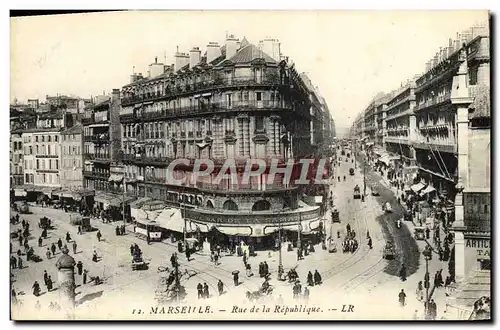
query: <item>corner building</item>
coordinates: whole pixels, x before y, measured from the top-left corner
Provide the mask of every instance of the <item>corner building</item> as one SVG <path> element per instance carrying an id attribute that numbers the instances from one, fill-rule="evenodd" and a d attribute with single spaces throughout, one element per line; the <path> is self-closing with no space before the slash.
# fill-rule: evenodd
<path id="1" fill-rule="evenodd" d="M 262 244 L 265 238 L 276 234 L 280 226 L 294 235 L 312 233 L 320 226 L 320 210 L 318 206 L 309 206 L 299 199 L 308 188 L 283 182 L 283 174 L 277 174 L 273 183 L 268 183 L 268 171 L 257 177 L 251 177 L 248 185 L 241 182 L 247 159 L 264 159 L 269 165 L 273 159 L 283 166 L 289 160 L 297 161 L 294 157 L 311 154 L 311 120 L 309 90 L 295 69 L 285 60 L 281 60 L 278 40 L 266 38 L 259 46 L 229 36 L 222 47 L 212 41 L 207 47 L 206 55 L 202 56 L 199 48 L 193 48 L 188 54 L 176 52 L 174 65 L 165 65 L 156 61 L 150 65 L 147 78 L 134 73 L 130 83 L 122 88 L 120 121 L 122 126 L 122 160 L 125 165 L 125 189 L 129 195 L 132 191 L 139 198 L 158 200 L 169 206 L 182 207 L 186 231 L 210 232 L 220 238 L 231 241 L 244 240 L 250 244 Z M 167 183 L 167 176 L 192 178 L 195 159 L 212 159 L 216 170 L 209 176 L 199 177 L 196 182 L 187 181 L 182 185 Z M 214 183 L 218 170 L 227 159 L 234 159 L 238 169 L 237 181 L 224 180 L 219 184 Z M 172 173 L 167 173 L 167 167 L 176 158 L 191 159 L 189 166 L 177 165 Z"/>

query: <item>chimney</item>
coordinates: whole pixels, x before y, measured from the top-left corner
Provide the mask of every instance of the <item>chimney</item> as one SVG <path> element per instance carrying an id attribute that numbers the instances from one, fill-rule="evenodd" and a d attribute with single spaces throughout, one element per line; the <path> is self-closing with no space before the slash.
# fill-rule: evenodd
<path id="1" fill-rule="evenodd" d="M 216 42 L 209 42 L 209 43 L 207 46 L 207 64 L 208 64 L 220 56 L 221 56 L 221 51 L 218 43 Z"/>
<path id="2" fill-rule="evenodd" d="M 235 35 L 229 35 L 226 39 L 226 59 L 229 59 L 235 55 L 237 51 L 237 47 L 238 39 L 233 36 Z"/>
<path id="3" fill-rule="evenodd" d="M 273 58 L 274 60 L 279 62 L 281 59 L 280 44 L 279 40 L 274 38 L 266 37 L 265 39 L 259 42 L 259 48 L 267 55 Z"/>
<path id="4" fill-rule="evenodd" d="M 175 59 L 174 64 L 174 71 L 176 72 L 178 71 L 187 64 L 189 64 L 189 55 L 185 54 L 187 53 L 182 53 L 177 51 L 174 56 Z"/>
<path id="5" fill-rule="evenodd" d="M 425 72 L 426 72 L 430 71 L 431 67 L 431 61 L 427 61 L 429 62 L 426 62 L 425 67 Z"/>
<path id="6" fill-rule="evenodd" d="M 461 34 L 457 33 L 456 38 L 454 41 L 454 52 L 458 51 L 461 47 L 460 39 L 461 39 L 460 35 Z"/>
<path id="7" fill-rule="evenodd" d="M 112 102 L 115 102 L 119 100 L 120 98 L 120 89 L 112 89 L 111 98 Z"/>
<path id="8" fill-rule="evenodd" d="M 193 47 L 190 51 L 189 56 L 190 68 L 192 68 L 198 64 L 200 63 L 201 57 L 201 52 L 199 48 L 200 47 Z"/>

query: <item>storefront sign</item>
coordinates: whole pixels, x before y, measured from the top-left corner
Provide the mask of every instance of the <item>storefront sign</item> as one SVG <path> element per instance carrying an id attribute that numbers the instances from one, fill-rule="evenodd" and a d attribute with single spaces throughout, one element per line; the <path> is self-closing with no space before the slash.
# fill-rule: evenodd
<path id="1" fill-rule="evenodd" d="M 489 240 L 481 239 L 467 239 L 466 242 L 466 248 L 476 249 L 477 259 L 484 259 L 489 260 L 490 258 L 490 242 Z"/>

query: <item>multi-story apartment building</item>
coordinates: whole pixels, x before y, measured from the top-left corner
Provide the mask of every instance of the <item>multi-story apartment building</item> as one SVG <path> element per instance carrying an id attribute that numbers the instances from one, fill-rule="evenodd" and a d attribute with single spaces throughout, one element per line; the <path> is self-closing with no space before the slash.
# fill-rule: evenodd
<path id="1" fill-rule="evenodd" d="M 415 163 L 414 151 L 412 145 L 416 129 L 416 120 L 413 111 L 415 104 L 415 98 L 414 91 L 415 87 L 414 82 L 410 82 L 394 93 L 394 97 L 388 101 L 387 105 L 385 123 L 386 121 L 386 127 L 384 139 L 384 145 L 387 151 L 393 153 L 401 155 L 402 163 L 409 166 Z"/>
<path id="2" fill-rule="evenodd" d="M 82 121 L 83 127 L 83 131 L 84 187 L 98 191 L 107 191 L 109 187 L 110 168 L 110 164 L 116 161 L 120 147 L 120 140 L 121 142 L 119 117 L 120 109 L 120 91 L 113 88 L 112 95 L 104 97 L 99 97 L 96 104 L 88 107 L 84 112 Z"/>
<path id="3" fill-rule="evenodd" d="M 85 107 L 91 103 L 90 100 L 79 98 L 81 97 L 71 96 L 60 95 L 52 96 L 46 95 L 46 104 L 53 109 L 65 109 L 67 113 L 76 114 L 83 113 Z"/>
<path id="4" fill-rule="evenodd" d="M 188 54 L 176 52 L 174 66 L 166 66 L 156 61 L 150 67 L 146 79 L 134 74 L 130 83 L 122 88 L 122 106 L 120 120 L 122 127 L 122 158 L 125 165 L 125 186 L 128 193 L 159 200 L 172 205 L 181 205 L 185 208 L 184 217 L 205 230 L 214 227 L 221 233 L 231 236 L 247 236 L 260 241 L 263 236 L 276 232 L 279 223 L 291 230 L 297 230 L 300 226 L 305 233 L 319 225 L 319 208 L 307 206 L 300 201 L 300 188 L 283 181 L 283 176 L 279 173 L 272 184 L 268 182 L 268 172 L 252 177 L 248 183 L 241 182 L 241 173 L 216 185 L 215 177 L 226 159 L 234 159 L 237 169 L 242 170 L 247 159 L 256 158 L 283 164 L 288 161 L 294 162 L 296 155 L 311 154 L 311 117 L 310 91 L 293 67 L 281 59 L 279 42 L 273 39 L 265 39 L 259 47 L 229 35 L 224 46 L 211 42 L 207 47 L 206 55 L 202 57 L 199 48 L 193 48 Z M 214 160 L 215 169 L 212 174 L 177 185 L 167 180 L 169 176 L 193 178 L 193 161 L 198 158 Z M 172 173 L 167 172 L 168 165 L 176 158 L 188 158 L 190 163 L 176 166 Z"/>
<path id="5" fill-rule="evenodd" d="M 61 184 L 61 188 L 78 189 L 83 187 L 83 139 L 82 137 L 83 129 L 80 123 L 70 128 L 61 132 L 61 139 L 60 143 L 61 147 L 61 175 L 60 180 Z"/>
<path id="6" fill-rule="evenodd" d="M 10 135 L 10 183 L 11 187 L 24 185 L 23 158 L 23 144 L 22 133 L 19 131 L 13 131 Z"/>
<path id="7" fill-rule="evenodd" d="M 468 64 L 468 85 L 463 87 L 474 91 L 475 86 L 489 84 L 489 39 L 487 34 L 488 28 L 472 28 L 464 32 L 453 41 L 450 39 L 449 46 L 441 49 L 430 62 L 426 64 L 427 71 L 417 80 L 415 89 L 416 103 L 415 111 L 417 128 L 414 145 L 416 160 L 422 178 L 432 185 L 439 193 L 453 200 L 458 177 L 459 166 L 457 144 L 461 138 L 458 132 L 457 110 L 459 105 L 453 95 L 456 91 L 458 80 L 457 70 L 465 60 Z M 468 134 L 467 128 L 461 134 Z"/>

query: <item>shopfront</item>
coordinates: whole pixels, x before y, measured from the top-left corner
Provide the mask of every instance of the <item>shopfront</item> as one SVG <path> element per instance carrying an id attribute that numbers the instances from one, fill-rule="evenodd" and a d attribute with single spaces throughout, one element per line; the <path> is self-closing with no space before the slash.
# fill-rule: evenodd
<path id="1" fill-rule="evenodd" d="M 491 270 L 491 256 L 490 241 L 489 237 L 469 237 L 465 236 L 465 268 L 467 272 L 478 270 Z"/>

